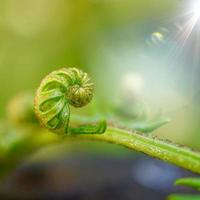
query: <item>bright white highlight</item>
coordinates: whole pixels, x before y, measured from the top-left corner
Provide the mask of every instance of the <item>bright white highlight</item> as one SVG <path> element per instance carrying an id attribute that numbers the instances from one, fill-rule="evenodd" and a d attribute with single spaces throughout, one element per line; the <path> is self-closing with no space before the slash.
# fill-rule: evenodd
<path id="1" fill-rule="evenodd" d="M 185 7 L 185 10 L 182 16 L 184 20 L 179 31 L 176 36 L 179 41 L 179 46 L 177 46 L 175 54 L 182 50 L 187 42 L 188 42 L 191 36 L 194 32 L 199 31 L 199 29 L 197 26 L 199 23 L 200 25 L 200 0 L 189 0 Z"/>
<path id="2" fill-rule="evenodd" d="M 192 11 L 194 19 L 198 20 L 200 17 L 200 1 L 199 0 L 195 0 L 197 1 L 194 1 L 192 7 Z"/>

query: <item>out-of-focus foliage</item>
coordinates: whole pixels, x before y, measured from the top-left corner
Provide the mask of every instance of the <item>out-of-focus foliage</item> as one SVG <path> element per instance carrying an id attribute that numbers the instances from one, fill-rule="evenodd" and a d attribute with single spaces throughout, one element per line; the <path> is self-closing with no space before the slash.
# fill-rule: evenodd
<path id="1" fill-rule="evenodd" d="M 7 118 L 11 121 L 15 123 L 21 124 L 34 123 L 38 123 L 38 121 L 35 115 L 34 110 L 34 105 L 33 107 L 34 101 L 34 93 L 20 93 L 14 97 L 8 102 L 7 109 Z"/>
<path id="2" fill-rule="evenodd" d="M 200 188 L 200 179 L 198 178 L 184 178 L 180 179 L 177 179 L 175 182 L 176 185 L 184 186 L 189 187 L 191 187 L 197 190 L 199 190 Z M 169 196 L 168 200 L 196 200 L 200 199 L 200 195 L 187 195 L 175 194 L 170 196 Z"/>
<path id="3" fill-rule="evenodd" d="M 0 121 L 0 158 L 1 168 L 0 177 L 5 176 L 8 172 L 14 168 L 26 158 L 27 160 L 27 156 L 29 156 L 35 151 L 41 147 L 46 146 L 44 145 L 55 143 L 59 141 L 59 138 L 45 130 L 41 129 L 37 126 L 31 125 L 23 125 L 23 126 L 4 121 Z"/>
<path id="4" fill-rule="evenodd" d="M 170 200 L 199 200 L 200 198 L 200 196 L 198 195 L 172 195 L 167 199 Z"/>
<path id="5" fill-rule="evenodd" d="M 191 187 L 198 190 L 200 189 L 200 179 L 198 178 L 184 178 L 176 180 L 175 184 L 177 185 L 181 185 Z"/>

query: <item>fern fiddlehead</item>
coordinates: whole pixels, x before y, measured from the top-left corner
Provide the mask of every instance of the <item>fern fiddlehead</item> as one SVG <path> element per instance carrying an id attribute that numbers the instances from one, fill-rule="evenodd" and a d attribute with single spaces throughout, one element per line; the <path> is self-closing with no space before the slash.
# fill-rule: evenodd
<path id="1" fill-rule="evenodd" d="M 81 107 L 87 105 L 90 101 L 92 99 L 94 87 L 87 74 L 76 68 L 63 68 L 55 71 L 46 76 L 41 83 L 37 91 L 35 99 L 35 112 L 40 122 L 51 131 L 62 134 L 70 134 L 73 136 L 68 138 L 74 139 L 73 135 L 76 135 L 76 139 L 96 140 L 118 144 L 149 155 L 174 164 L 197 173 L 200 173 L 200 153 L 192 150 L 172 143 L 167 141 L 164 141 L 150 135 L 145 135 L 141 134 L 136 131 L 130 131 L 122 127 L 115 126 L 115 124 L 109 123 L 109 127 L 106 129 L 106 121 L 100 121 L 95 124 L 91 123 L 87 124 L 86 121 L 77 127 L 73 127 L 69 126 L 70 114 L 70 105 L 76 107 Z"/>
<path id="2" fill-rule="evenodd" d="M 70 105 L 74 107 L 82 107 L 88 104 L 91 100 L 93 96 L 94 89 L 94 85 L 91 80 L 88 74 L 79 69 L 75 68 L 64 68 L 54 71 L 45 77 L 42 81 L 36 93 L 34 104 L 35 112 L 41 124 L 50 130 L 61 134 L 66 133 L 72 134 L 87 133 L 103 133 L 106 128 L 106 121 L 101 121 L 95 125 L 81 125 L 78 127 L 69 127 L 70 113 Z"/>

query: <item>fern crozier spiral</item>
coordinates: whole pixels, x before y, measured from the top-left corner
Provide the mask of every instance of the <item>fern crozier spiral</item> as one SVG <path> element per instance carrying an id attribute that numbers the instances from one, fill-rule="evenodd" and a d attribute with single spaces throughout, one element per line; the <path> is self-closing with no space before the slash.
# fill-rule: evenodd
<path id="1" fill-rule="evenodd" d="M 68 133 L 68 127 L 70 115 L 70 110 L 69 105 L 76 107 L 82 107 L 88 104 L 92 100 L 94 90 L 94 86 L 88 74 L 79 69 L 75 68 L 64 68 L 54 71 L 45 77 L 42 81 L 36 93 L 34 104 L 35 112 L 38 118 L 42 125 L 55 132 L 62 133 Z"/>

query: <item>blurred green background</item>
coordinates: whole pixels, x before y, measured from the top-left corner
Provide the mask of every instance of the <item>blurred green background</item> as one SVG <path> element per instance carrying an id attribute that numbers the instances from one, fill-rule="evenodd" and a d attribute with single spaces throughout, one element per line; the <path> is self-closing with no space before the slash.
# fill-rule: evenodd
<path id="1" fill-rule="evenodd" d="M 198 94 L 199 86 L 198 69 L 199 63 L 197 58 L 194 62 L 195 32 L 187 45 L 180 49 L 177 42 L 177 32 L 182 30 L 181 24 L 184 19 L 179 19 L 178 17 L 189 1 L 169 0 L 165 1 L 161 0 L 17 0 L 0 0 L 0 71 L 1 75 L 0 82 L 1 87 L 0 104 L 0 116 L 5 117 L 7 101 L 18 93 L 26 91 L 35 91 L 41 79 L 51 71 L 65 66 L 82 68 L 90 74 L 96 86 L 96 97 L 99 101 L 99 111 L 103 110 L 118 99 L 123 92 L 127 80 L 136 85 L 151 110 L 161 110 L 164 114 L 172 119 L 171 123 L 158 130 L 156 134 L 164 138 L 170 138 L 177 142 L 188 144 L 200 149 L 199 100 Z M 128 87 L 133 87 L 128 81 Z M 135 76 L 135 80 L 128 80 Z"/>

